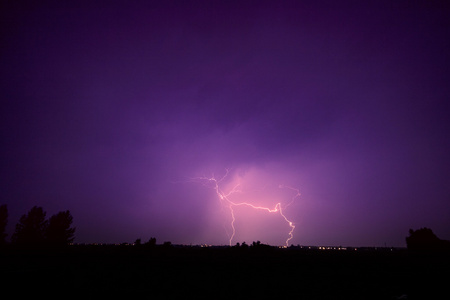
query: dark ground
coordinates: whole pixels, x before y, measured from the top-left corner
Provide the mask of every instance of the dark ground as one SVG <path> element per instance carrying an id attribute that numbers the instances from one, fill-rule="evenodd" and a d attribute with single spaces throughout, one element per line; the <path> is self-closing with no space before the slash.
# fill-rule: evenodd
<path id="1" fill-rule="evenodd" d="M 450 256 L 448 252 L 420 253 L 405 250 L 359 251 L 332 251 L 266 248 L 262 249 L 218 248 L 166 248 L 162 247 L 150 248 L 131 246 L 71 246 L 65 249 L 16 249 L 8 248 L 0 250 L 0 271 L 2 294 L 11 292 L 9 287 L 20 286 L 25 291 L 34 291 L 38 294 L 49 295 L 63 291 L 66 295 L 86 295 L 117 296 L 124 294 L 148 298 L 177 298 L 181 297 L 222 298 L 281 298 L 288 297 L 294 299 L 447 299 L 450 280 Z"/>

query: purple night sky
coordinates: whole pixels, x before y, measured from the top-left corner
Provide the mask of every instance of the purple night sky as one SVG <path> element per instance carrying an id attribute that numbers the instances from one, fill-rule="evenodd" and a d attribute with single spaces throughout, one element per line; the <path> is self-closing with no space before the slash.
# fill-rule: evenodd
<path id="1" fill-rule="evenodd" d="M 224 194 L 231 191 L 232 185 L 240 182 L 242 190 L 232 201 L 251 201 L 273 207 L 280 201 L 285 216 L 295 224 L 294 238 L 289 243 L 307 245 L 381 246 L 404 246 L 409 228 L 430 227 L 439 238 L 450 239 L 450 9 L 446 1 L 310 1 L 162 1 L 40 1 L 29 5 L 19 1 L 2 1 L 0 10 L 1 24 L 0 87 L 1 91 L 0 130 L 1 135 L 0 204 L 8 204 L 9 214 L 8 233 L 10 237 L 20 217 L 36 205 L 44 207 L 48 217 L 62 210 L 71 210 L 77 230 L 75 242 L 131 242 L 138 238 L 156 237 L 158 242 L 228 244 L 230 229 L 230 211 L 222 204 L 211 183 L 197 178 L 229 175 L 221 182 Z M 247 207 L 235 207 L 236 235 L 233 243 L 254 240 L 281 246 L 287 237 L 290 228 L 279 215 L 252 211 Z M 302 195 L 289 205 L 293 193 L 279 185 L 297 188 Z"/>

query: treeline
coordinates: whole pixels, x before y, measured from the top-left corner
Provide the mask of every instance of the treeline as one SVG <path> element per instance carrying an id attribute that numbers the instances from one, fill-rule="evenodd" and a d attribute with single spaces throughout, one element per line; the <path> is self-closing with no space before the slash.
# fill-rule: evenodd
<path id="1" fill-rule="evenodd" d="M 11 238 L 11 244 L 19 246 L 35 247 L 36 246 L 66 246 L 74 240 L 75 227 L 72 227 L 73 218 L 69 210 L 60 212 L 46 219 L 46 213 L 42 207 L 35 206 L 26 214 L 22 215 L 19 221 L 16 225 L 15 230 Z M 8 211 L 6 205 L 0 205 L 0 245 L 5 245 L 7 242 L 6 226 L 8 221 Z"/>
<path id="2" fill-rule="evenodd" d="M 143 244 L 140 238 L 138 238 L 134 243 L 134 245 L 137 247 L 151 248 L 155 248 L 157 246 L 156 242 L 156 238 L 152 237 L 151 237 L 148 242 L 144 243 Z M 167 248 L 172 246 L 172 243 L 170 242 L 164 242 L 163 246 Z"/>
<path id="3" fill-rule="evenodd" d="M 261 243 L 258 239 L 258 241 L 253 241 L 252 244 L 248 245 L 247 245 L 245 241 L 241 244 L 239 242 L 234 246 L 232 247 L 237 248 L 246 249 L 248 248 L 261 249 L 268 249 L 274 247 L 267 244 L 265 244 Z"/>

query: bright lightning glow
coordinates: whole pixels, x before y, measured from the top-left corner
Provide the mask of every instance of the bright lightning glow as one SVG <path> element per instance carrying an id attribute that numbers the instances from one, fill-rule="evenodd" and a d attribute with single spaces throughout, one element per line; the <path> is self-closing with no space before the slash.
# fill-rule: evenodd
<path id="1" fill-rule="evenodd" d="M 293 234 L 295 227 L 294 223 L 284 215 L 281 202 L 276 203 L 274 207 L 272 208 L 265 206 L 254 205 L 254 204 L 247 202 L 237 202 L 232 200 L 233 196 L 238 193 L 242 193 L 241 185 L 240 183 L 236 184 L 227 191 L 225 191 L 221 188 L 221 184 L 228 175 L 230 170 L 226 169 L 226 174 L 217 180 L 214 175 L 210 177 L 205 177 L 207 176 L 193 178 L 192 180 L 199 181 L 206 185 L 212 185 L 212 187 L 215 191 L 219 200 L 221 201 L 221 204 L 229 209 L 231 217 L 231 222 L 230 226 L 232 231 L 229 235 L 229 245 L 231 246 L 233 242 L 233 239 L 236 233 L 236 229 L 234 225 L 236 220 L 234 208 L 240 206 L 246 206 L 258 210 L 262 210 L 271 213 L 279 213 L 290 228 L 285 244 L 286 248 L 289 244 L 289 241 L 293 238 Z M 278 188 L 292 190 L 294 194 L 290 202 L 284 206 L 284 210 L 293 203 L 297 197 L 300 197 L 300 193 L 298 189 L 283 185 L 279 185 Z"/>

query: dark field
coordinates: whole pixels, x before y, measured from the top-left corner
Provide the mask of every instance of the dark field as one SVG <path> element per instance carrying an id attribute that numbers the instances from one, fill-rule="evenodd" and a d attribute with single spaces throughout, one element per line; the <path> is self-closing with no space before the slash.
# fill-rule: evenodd
<path id="1" fill-rule="evenodd" d="M 413 253 L 406 250 L 358 251 L 331 251 L 269 248 L 261 249 L 174 247 L 167 248 L 161 247 L 151 248 L 128 246 L 72 246 L 66 249 L 54 250 L 0 249 L 0 274 L 3 287 L 22 286 L 26 290 L 49 295 L 57 290 L 69 295 L 85 294 L 90 295 L 115 296 L 123 293 L 148 298 L 200 297 L 205 298 L 279 298 L 288 297 L 294 299 L 447 299 L 449 287 L 450 257 L 448 253 Z M 3 293 L 9 289 L 3 288 Z"/>

